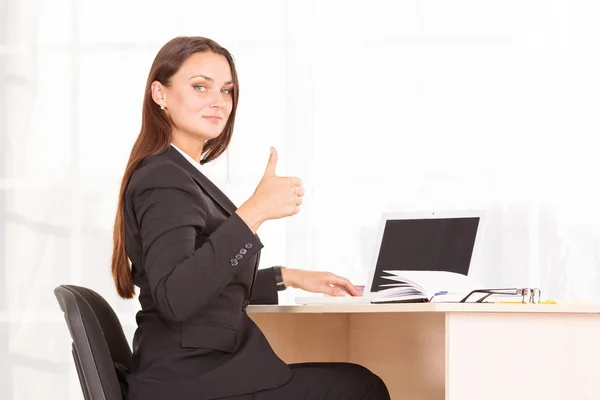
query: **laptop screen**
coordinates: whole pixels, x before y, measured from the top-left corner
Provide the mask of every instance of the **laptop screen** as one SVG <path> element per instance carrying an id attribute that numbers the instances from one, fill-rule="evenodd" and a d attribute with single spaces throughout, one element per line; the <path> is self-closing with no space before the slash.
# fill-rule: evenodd
<path id="1" fill-rule="evenodd" d="M 381 284 L 390 284 L 389 280 L 380 278 L 383 270 L 415 270 L 448 271 L 468 275 L 469 268 L 480 218 L 476 217 L 458 217 L 454 218 L 400 219 L 386 221 L 372 285 L 371 291 L 378 291 Z"/>

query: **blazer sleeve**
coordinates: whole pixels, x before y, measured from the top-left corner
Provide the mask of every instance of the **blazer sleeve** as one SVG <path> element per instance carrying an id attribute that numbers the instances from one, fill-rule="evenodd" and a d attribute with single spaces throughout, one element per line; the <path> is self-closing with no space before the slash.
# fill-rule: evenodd
<path id="1" fill-rule="evenodd" d="M 143 172 L 133 187 L 133 202 L 135 215 L 139 226 L 143 249 L 142 261 L 154 301 L 160 313 L 168 320 L 179 323 L 183 323 L 195 315 L 221 292 L 241 268 L 247 267 L 247 261 L 264 246 L 241 218 L 235 213 L 210 234 L 202 246 L 195 250 L 196 233 L 205 231 L 207 218 L 206 206 L 197 186 L 191 177 L 177 166 L 172 164 L 161 164 Z M 246 258 L 232 263 L 239 248 L 248 248 Z"/>
<path id="2" fill-rule="evenodd" d="M 257 275 L 250 300 L 250 304 L 278 304 L 278 294 L 274 268 L 267 268 L 265 269 L 258 269 Z"/>

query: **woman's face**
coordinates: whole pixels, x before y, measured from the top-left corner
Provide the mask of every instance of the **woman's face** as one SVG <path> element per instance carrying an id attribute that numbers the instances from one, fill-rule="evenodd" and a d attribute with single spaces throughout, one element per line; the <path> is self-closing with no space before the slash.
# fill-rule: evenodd
<path id="1" fill-rule="evenodd" d="M 232 109 L 233 103 L 232 93 L 233 85 L 231 71 L 228 61 L 224 56 L 210 52 L 193 53 L 182 65 L 177 72 L 171 79 L 170 86 L 166 87 L 157 82 L 153 86 L 153 97 L 158 104 L 164 106 L 174 125 L 173 134 L 183 140 L 198 139 L 202 142 L 218 137 L 224 129 Z"/>

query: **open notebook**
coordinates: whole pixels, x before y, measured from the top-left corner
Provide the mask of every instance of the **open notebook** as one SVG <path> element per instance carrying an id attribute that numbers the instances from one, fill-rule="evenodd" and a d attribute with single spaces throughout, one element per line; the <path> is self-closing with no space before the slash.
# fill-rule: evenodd
<path id="1" fill-rule="evenodd" d="M 383 214 L 378 235 L 374 260 L 369 269 L 366 277 L 365 293 L 360 297 L 345 296 L 333 297 L 313 294 L 294 298 L 297 304 L 342 304 L 396 302 L 443 301 L 458 301 L 472 290 L 482 287 L 467 275 L 475 260 L 480 238 L 482 211 L 463 212 L 391 213 Z"/>
<path id="2" fill-rule="evenodd" d="M 389 279 L 392 283 L 382 285 L 382 289 L 367 295 L 370 302 L 375 303 L 403 301 L 451 302 L 458 302 L 466 296 L 472 291 L 482 287 L 479 283 L 465 275 L 446 271 L 384 271 L 384 278 Z"/>

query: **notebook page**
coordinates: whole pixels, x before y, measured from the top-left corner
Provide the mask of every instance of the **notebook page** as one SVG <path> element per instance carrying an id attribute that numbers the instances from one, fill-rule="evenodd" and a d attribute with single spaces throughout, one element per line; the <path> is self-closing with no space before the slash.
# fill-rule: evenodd
<path id="1" fill-rule="evenodd" d="M 392 275 L 392 280 L 404 279 L 408 282 L 413 282 L 420 286 L 426 294 L 430 297 L 439 292 L 446 291 L 450 294 L 467 294 L 472 290 L 478 289 L 482 287 L 478 282 L 471 278 L 461 274 L 444 271 L 402 271 L 386 270 L 385 273 Z"/>

